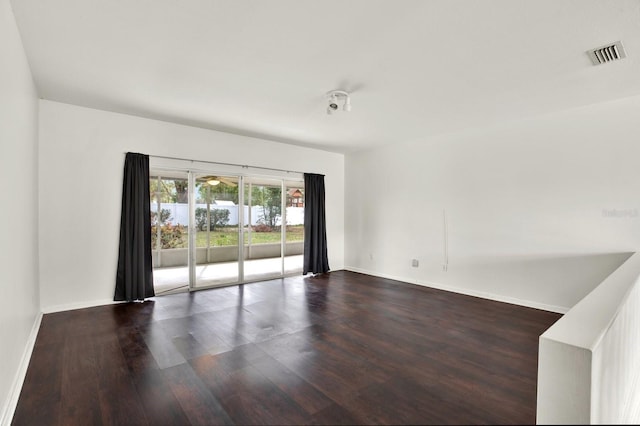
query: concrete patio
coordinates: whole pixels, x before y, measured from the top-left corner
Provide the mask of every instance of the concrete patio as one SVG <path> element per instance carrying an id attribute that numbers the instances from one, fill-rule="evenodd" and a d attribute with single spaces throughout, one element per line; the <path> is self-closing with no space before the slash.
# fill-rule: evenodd
<path id="1" fill-rule="evenodd" d="M 199 288 L 238 283 L 238 262 L 221 262 L 202 265 L 196 265 L 196 289 Z M 188 291 L 189 274 L 187 265 L 177 267 L 157 268 L 153 270 L 155 295 L 162 295 L 180 292 Z M 271 278 L 280 276 L 282 261 L 280 257 L 269 258 L 244 261 L 244 274 L 245 282 Z M 286 276 L 297 272 L 302 273 L 303 261 L 303 255 L 285 256 L 284 271 Z"/>

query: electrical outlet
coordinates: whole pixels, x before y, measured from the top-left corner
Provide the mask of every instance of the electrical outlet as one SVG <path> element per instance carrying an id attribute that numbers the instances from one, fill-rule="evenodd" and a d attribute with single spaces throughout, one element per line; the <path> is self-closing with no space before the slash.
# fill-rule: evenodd
<path id="1" fill-rule="evenodd" d="M 419 267 L 419 260 L 417 259 L 412 259 L 412 267 Z"/>

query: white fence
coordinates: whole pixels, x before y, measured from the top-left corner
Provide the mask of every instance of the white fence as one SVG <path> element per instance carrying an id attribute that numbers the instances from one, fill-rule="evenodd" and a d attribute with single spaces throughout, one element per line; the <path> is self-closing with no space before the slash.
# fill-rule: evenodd
<path id="1" fill-rule="evenodd" d="M 161 203 L 160 208 L 170 211 L 170 218 L 168 221 L 175 225 L 187 225 L 189 222 L 189 213 L 188 204 L 184 203 Z M 304 207 L 286 207 L 286 225 L 299 225 L 304 223 Z M 227 210 L 230 212 L 228 225 L 238 225 L 238 206 L 219 206 L 211 204 L 211 210 Z M 258 225 L 264 217 L 262 206 L 252 206 L 251 211 L 251 225 Z M 249 207 L 244 205 L 244 212 L 245 222 L 248 222 Z M 157 212 L 157 203 L 151 202 L 151 212 Z M 196 204 L 196 208 L 202 208 L 206 209 L 207 204 Z M 277 218 L 276 225 L 281 226 L 281 217 Z"/>

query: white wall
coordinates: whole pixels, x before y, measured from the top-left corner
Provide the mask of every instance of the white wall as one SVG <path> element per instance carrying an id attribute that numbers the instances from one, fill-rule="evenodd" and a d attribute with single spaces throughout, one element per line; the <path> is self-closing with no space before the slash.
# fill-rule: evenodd
<path id="1" fill-rule="evenodd" d="M 40 269 L 41 305 L 44 311 L 62 309 L 107 302 L 113 298 L 117 260 L 124 153 L 128 151 L 156 155 L 268 167 L 325 174 L 328 244 L 330 265 L 333 270 L 344 268 L 344 159 L 343 155 L 131 116 L 47 101 L 40 101 L 40 204 L 45 207 L 40 211 Z M 74 204 L 87 207 L 70 209 L 66 206 Z"/>
<path id="2" fill-rule="evenodd" d="M 0 242 L 0 423 L 9 422 L 14 408 L 17 395 L 11 393 L 22 379 L 24 371 L 20 371 L 21 360 L 30 350 L 30 334 L 39 317 L 38 282 L 38 189 L 37 154 L 38 104 L 36 91 L 15 22 L 9 0 L 0 0 L 0 192 L 3 202 L 19 208 L 0 209 L 0 222 L 2 229 Z"/>
<path id="3" fill-rule="evenodd" d="M 345 247 L 345 268 L 563 312 L 588 293 L 640 246 L 640 98 L 636 97 L 540 117 L 530 120 L 379 148 L 346 156 Z M 443 272 L 444 254 L 443 208 L 447 213 L 449 261 L 448 272 Z M 394 222 L 395 211 L 378 207 L 380 203 L 404 207 L 404 220 Z M 418 268 L 411 268 L 412 257 L 421 261 Z"/>
<path id="4" fill-rule="evenodd" d="M 537 423 L 543 424 L 640 424 L 640 253 L 636 253 L 543 334 L 540 339 L 537 411 Z"/>

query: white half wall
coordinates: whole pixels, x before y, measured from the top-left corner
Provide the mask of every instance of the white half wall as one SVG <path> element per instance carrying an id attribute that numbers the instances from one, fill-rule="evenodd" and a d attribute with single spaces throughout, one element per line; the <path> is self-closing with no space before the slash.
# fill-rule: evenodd
<path id="1" fill-rule="evenodd" d="M 0 423 L 9 425 L 26 369 L 33 342 L 32 331 L 39 317 L 38 274 L 38 108 L 37 94 L 9 0 L 0 0 L 0 191 L 3 203 L 0 213 L 2 228 L 0 242 Z"/>
<path id="2" fill-rule="evenodd" d="M 640 247 L 640 96 L 617 101 L 543 116 L 533 119 L 348 154 L 345 159 L 346 180 L 345 189 L 345 267 L 349 269 L 565 313 Z M 411 259 L 419 260 L 419 268 L 411 267 Z"/>
<path id="3" fill-rule="evenodd" d="M 123 169 L 125 152 L 138 152 L 146 154 L 274 168 L 324 174 L 326 187 L 327 233 L 330 266 L 333 270 L 342 269 L 344 264 L 344 155 L 209 130 L 47 101 L 40 101 L 40 108 L 40 268 L 41 306 L 47 311 L 106 303 L 113 298 L 117 262 Z"/>
<path id="4" fill-rule="evenodd" d="M 537 410 L 537 424 L 640 424 L 640 252 L 630 258 L 543 334 L 540 338 Z"/>

